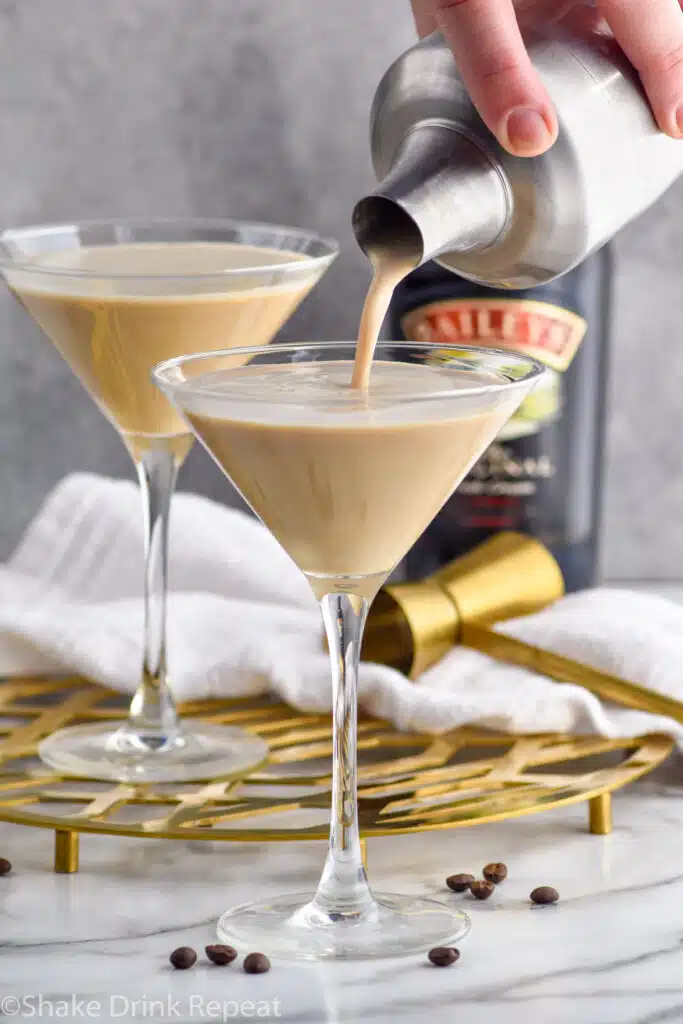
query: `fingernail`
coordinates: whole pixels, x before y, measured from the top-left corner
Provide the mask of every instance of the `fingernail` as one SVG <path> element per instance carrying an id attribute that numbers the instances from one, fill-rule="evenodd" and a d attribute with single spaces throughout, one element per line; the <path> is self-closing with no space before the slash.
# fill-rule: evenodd
<path id="1" fill-rule="evenodd" d="M 544 118 L 539 112 L 533 109 L 520 107 L 512 110 L 507 116 L 504 126 L 504 133 L 511 148 L 521 154 L 536 155 L 544 151 L 552 143 L 552 135 Z"/>
<path id="2" fill-rule="evenodd" d="M 683 138 L 683 102 L 675 110 L 674 118 L 678 136 Z"/>

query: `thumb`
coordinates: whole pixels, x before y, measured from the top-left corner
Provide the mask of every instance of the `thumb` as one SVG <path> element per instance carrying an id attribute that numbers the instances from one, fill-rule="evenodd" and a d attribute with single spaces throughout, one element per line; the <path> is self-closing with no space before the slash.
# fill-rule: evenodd
<path id="1" fill-rule="evenodd" d="M 423 38 L 428 35 L 437 30 L 437 23 L 434 11 L 434 4 L 433 0 L 411 0 L 412 8 L 417 31 L 420 38 Z"/>

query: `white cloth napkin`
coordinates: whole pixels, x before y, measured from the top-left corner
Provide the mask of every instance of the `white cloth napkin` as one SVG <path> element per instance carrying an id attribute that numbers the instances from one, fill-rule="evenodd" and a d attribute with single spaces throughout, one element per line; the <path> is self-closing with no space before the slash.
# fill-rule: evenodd
<path id="1" fill-rule="evenodd" d="M 245 514 L 189 494 L 177 494 L 172 511 L 169 616 L 169 667 L 174 691 L 178 699 L 276 692 L 289 703 L 309 711 L 331 708 L 328 658 L 321 647 L 320 615 L 303 576 L 263 526 Z M 7 565 L 0 568 L 0 675 L 72 671 L 130 693 L 139 679 L 142 627 L 142 540 L 140 496 L 134 484 L 88 475 L 69 476 L 50 494 Z M 415 682 L 384 666 L 366 664 L 361 667 L 361 700 L 366 709 L 404 729 L 438 733 L 467 723 L 516 732 L 541 731 L 594 732 L 614 737 L 666 730 L 683 746 L 683 726 L 668 719 L 606 705 L 578 686 L 558 684 L 530 672 L 494 661 L 479 653 L 457 647 Z M 501 631 L 668 694 L 683 698 L 683 608 L 656 596 L 612 589 L 597 589 L 566 597 L 541 613 L 505 623 Z"/>

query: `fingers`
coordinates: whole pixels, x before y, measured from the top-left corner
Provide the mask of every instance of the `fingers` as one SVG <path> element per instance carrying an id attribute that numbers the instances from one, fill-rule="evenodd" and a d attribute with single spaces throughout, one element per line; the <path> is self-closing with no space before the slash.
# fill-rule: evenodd
<path id="1" fill-rule="evenodd" d="M 677 138 L 683 138 L 683 13 L 677 0 L 610 0 L 598 0 L 598 5 L 622 49 L 638 71 L 658 124 L 663 131 Z"/>
<path id="2" fill-rule="evenodd" d="M 535 156 L 547 150 L 557 137 L 557 121 L 552 104 L 532 65 L 521 36 L 512 0 L 431 0 L 436 21 L 453 52 L 471 97 L 483 120 L 505 148 L 518 156 Z"/>
<path id="3" fill-rule="evenodd" d="M 411 0 L 414 18 L 419 37 L 422 38 L 434 32 L 437 28 L 437 24 L 434 12 L 434 0 Z"/>

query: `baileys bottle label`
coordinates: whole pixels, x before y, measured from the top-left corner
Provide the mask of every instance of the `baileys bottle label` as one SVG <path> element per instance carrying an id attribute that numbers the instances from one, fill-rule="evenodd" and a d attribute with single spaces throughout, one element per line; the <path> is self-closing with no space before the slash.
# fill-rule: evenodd
<path id="1" fill-rule="evenodd" d="M 540 483 L 551 479 L 557 472 L 553 457 L 540 438 L 531 446 L 523 441 L 543 433 L 543 428 L 560 418 L 562 410 L 562 390 L 561 375 L 570 365 L 586 333 L 587 323 L 582 317 L 562 307 L 536 300 L 508 298 L 483 298 L 478 296 L 437 301 L 415 308 L 401 320 L 404 337 L 429 344 L 476 345 L 525 353 L 544 363 L 547 371 L 458 489 L 459 500 L 478 500 L 479 504 L 468 509 L 466 526 L 493 529 L 511 526 L 509 501 L 532 500 Z M 443 351 L 444 362 L 452 356 L 452 351 Z M 431 358 L 439 360 L 438 350 Z"/>
<path id="2" fill-rule="evenodd" d="M 556 418 L 561 412 L 561 390 L 559 374 L 568 368 L 586 332 L 587 322 L 575 313 L 552 304 L 529 299 L 472 298 L 437 301 L 415 309 L 403 318 L 402 327 L 405 336 L 419 342 L 434 344 L 465 345 L 472 344 L 512 350 L 532 356 L 545 364 L 548 370 L 500 434 L 499 441 L 535 433 L 543 424 Z"/>

